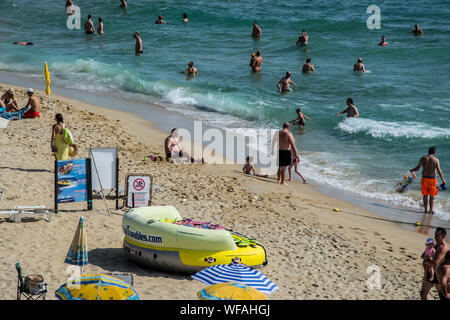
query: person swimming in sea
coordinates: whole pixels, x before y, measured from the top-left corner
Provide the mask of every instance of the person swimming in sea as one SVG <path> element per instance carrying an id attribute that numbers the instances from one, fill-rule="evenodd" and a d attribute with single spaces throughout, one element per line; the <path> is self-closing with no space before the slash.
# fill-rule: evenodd
<path id="1" fill-rule="evenodd" d="M 354 68 L 353 71 L 356 72 L 366 72 L 366 70 L 364 64 L 362 62 L 362 58 L 359 57 L 356 64 L 354 64 Z"/>
<path id="2" fill-rule="evenodd" d="M 312 120 L 309 118 L 304 114 L 302 112 L 300 108 L 298 108 L 297 110 L 296 108 L 297 118 L 289 122 L 295 125 L 304 126 L 306 125 L 305 118 L 310 121 Z"/>
<path id="3" fill-rule="evenodd" d="M 127 1 L 125 0 L 120 0 L 121 4 L 120 7 L 124 9 L 125 8 L 127 8 Z"/>
<path id="4" fill-rule="evenodd" d="M 253 21 L 252 37 L 255 38 L 260 38 L 262 34 L 261 28 L 257 25 L 257 21 Z"/>
<path id="5" fill-rule="evenodd" d="M 186 13 L 185 12 L 182 16 L 183 22 L 184 23 L 190 22 L 189 21 L 188 17 Z"/>
<path id="6" fill-rule="evenodd" d="M 423 35 L 423 31 L 420 28 L 418 24 L 415 24 L 415 26 L 414 30 L 411 31 L 416 37 L 419 36 Z"/>
<path id="7" fill-rule="evenodd" d="M 382 46 L 388 46 L 388 42 L 386 41 L 386 37 L 383 35 L 381 39 L 381 42 L 377 45 Z"/>
<path id="8" fill-rule="evenodd" d="M 198 70 L 194 67 L 194 63 L 195 62 L 191 61 L 188 63 L 188 67 L 184 72 L 185 74 L 190 75 L 194 75 L 194 76 L 198 75 Z"/>
<path id="9" fill-rule="evenodd" d="M 296 88 L 297 86 L 290 78 L 292 74 L 290 71 L 287 71 L 285 76 L 277 83 L 277 87 L 280 93 L 281 92 L 287 92 L 291 91 L 290 86 L 290 84 L 293 84 Z"/>
<path id="10" fill-rule="evenodd" d="M 314 64 L 311 64 L 311 58 L 306 58 L 306 63 L 303 65 L 302 70 L 303 73 L 315 72 L 315 69 Z"/>
<path id="11" fill-rule="evenodd" d="M 155 21 L 155 24 L 165 24 L 167 23 L 163 20 L 161 19 L 163 18 L 162 15 L 159 15 L 158 18 L 159 19 Z"/>
<path id="12" fill-rule="evenodd" d="M 138 32 L 135 32 L 132 37 L 136 39 L 135 48 L 135 54 L 138 55 L 142 55 L 143 51 L 143 43 L 141 38 Z"/>
<path id="13" fill-rule="evenodd" d="M 13 42 L 13 44 L 17 45 L 32 46 L 35 44 L 31 42 Z"/>
<path id="14" fill-rule="evenodd" d="M 297 41 L 296 44 L 297 45 L 299 44 L 303 46 L 306 46 L 308 43 L 309 36 L 307 35 L 306 30 L 302 30 L 302 32 Z"/>
<path id="15" fill-rule="evenodd" d="M 346 113 L 348 118 L 351 117 L 359 117 L 359 113 L 358 110 L 354 104 L 352 98 L 348 98 L 346 102 L 347 104 L 347 108 L 340 112 L 335 114 L 335 116 L 345 113 Z"/>

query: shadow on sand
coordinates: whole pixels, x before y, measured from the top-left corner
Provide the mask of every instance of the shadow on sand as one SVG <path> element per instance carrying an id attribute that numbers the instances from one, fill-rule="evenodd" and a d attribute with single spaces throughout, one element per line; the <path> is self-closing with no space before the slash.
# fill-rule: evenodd
<path id="1" fill-rule="evenodd" d="M 131 273 L 137 276 L 158 277 L 162 277 L 174 279 L 187 280 L 192 280 L 192 278 L 188 275 L 169 273 L 153 270 L 147 267 L 138 265 L 128 260 L 125 255 L 123 248 L 99 248 L 88 251 L 88 255 L 90 264 L 98 266 L 105 270 L 112 272 Z"/>

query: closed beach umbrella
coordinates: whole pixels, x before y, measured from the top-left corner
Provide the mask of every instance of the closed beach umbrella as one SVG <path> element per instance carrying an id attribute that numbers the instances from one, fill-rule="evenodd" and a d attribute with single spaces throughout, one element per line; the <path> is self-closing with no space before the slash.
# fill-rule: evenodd
<path id="1" fill-rule="evenodd" d="M 225 283 L 220 283 L 209 286 L 201 290 L 197 294 L 200 300 L 268 300 L 267 296 L 258 290 L 241 283 L 233 282 L 227 282 Z"/>
<path id="2" fill-rule="evenodd" d="M 77 229 L 65 260 L 65 263 L 81 266 L 81 275 L 83 272 L 83 266 L 88 264 L 88 254 L 86 233 L 86 229 L 83 216 L 81 216 L 79 222 Z"/>
<path id="3" fill-rule="evenodd" d="M 256 289 L 266 294 L 270 294 L 279 289 L 278 287 L 262 273 L 243 264 L 232 263 L 228 265 L 216 265 L 204 269 L 191 276 L 194 279 L 206 284 L 214 284 L 228 282 L 238 282 Z"/>
<path id="4" fill-rule="evenodd" d="M 92 275 L 83 275 L 79 277 L 74 277 L 64 284 L 57 290 L 55 292 L 56 297 L 62 300 L 140 300 L 137 292 L 127 283 L 120 279 L 110 276 L 102 274 L 94 274 Z"/>
<path id="5" fill-rule="evenodd" d="M 50 78 L 48 66 L 46 61 L 45 63 L 45 72 L 46 88 L 45 93 L 49 96 L 51 92 L 50 87 Z"/>

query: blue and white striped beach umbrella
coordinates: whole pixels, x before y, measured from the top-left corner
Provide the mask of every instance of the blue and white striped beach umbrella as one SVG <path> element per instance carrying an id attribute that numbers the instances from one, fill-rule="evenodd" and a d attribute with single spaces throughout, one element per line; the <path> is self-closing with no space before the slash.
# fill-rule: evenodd
<path id="1" fill-rule="evenodd" d="M 65 260 L 65 263 L 81 266 L 81 271 L 83 266 L 88 264 L 88 254 L 86 234 L 86 227 L 84 221 L 84 217 L 81 215 L 77 229 Z"/>
<path id="2" fill-rule="evenodd" d="M 239 282 L 256 289 L 269 295 L 278 289 L 277 285 L 260 272 L 243 264 L 232 263 L 228 265 L 216 265 L 204 269 L 191 276 L 194 279 L 206 284 L 214 284 L 228 282 Z"/>

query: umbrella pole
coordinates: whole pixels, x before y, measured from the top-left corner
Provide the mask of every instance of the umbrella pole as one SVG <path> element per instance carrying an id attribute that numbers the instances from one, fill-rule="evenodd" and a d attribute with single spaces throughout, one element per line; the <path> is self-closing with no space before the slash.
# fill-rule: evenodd
<path id="1" fill-rule="evenodd" d="M 48 95 L 48 100 L 49 110 L 52 110 L 52 108 L 50 100 L 50 95 Z"/>

